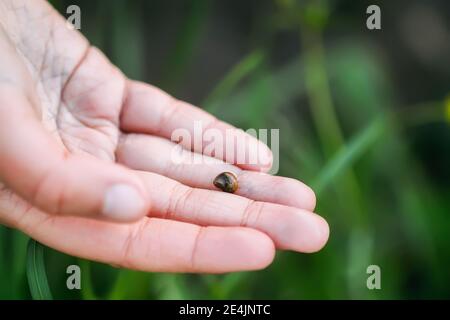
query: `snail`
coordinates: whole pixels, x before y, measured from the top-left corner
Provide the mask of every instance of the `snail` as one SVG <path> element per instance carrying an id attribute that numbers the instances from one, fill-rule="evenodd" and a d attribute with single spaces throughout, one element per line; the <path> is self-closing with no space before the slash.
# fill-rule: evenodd
<path id="1" fill-rule="evenodd" d="M 213 182 L 214 186 L 225 192 L 232 193 L 236 192 L 238 188 L 238 181 L 237 177 L 234 173 L 230 172 L 223 172 L 216 177 Z"/>

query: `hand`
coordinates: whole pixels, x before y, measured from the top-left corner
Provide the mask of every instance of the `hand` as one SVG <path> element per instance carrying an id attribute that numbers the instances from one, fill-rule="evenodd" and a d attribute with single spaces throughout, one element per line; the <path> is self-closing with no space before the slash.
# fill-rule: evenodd
<path id="1" fill-rule="evenodd" d="M 69 254 L 124 267 L 148 271 L 217 273 L 264 268 L 273 260 L 275 248 L 307 252 L 318 251 L 328 239 L 328 224 L 312 211 L 315 205 L 314 192 L 297 180 L 272 176 L 259 172 L 269 169 L 262 164 L 231 165 L 237 160 L 227 155 L 215 164 L 176 163 L 170 160 L 175 143 L 169 140 L 174 129 L 184 128 L 192 132 L 194 121 L 200 121 L 204 128 L 216 128 L 222 132 L 231 128 L 200 109 L 175 99 L 158 89 L 149 85 L 128 80 L 77 32 L 67 28 L 65 20 L 44 1 L 0 0 L 0 182 L 0 222 L 21 230 L 44 244 Z M 217 191 L 212 184 L 213 178 L 223 171 L 232 171 L 238 176 L 239 188 L 235 195 Z M 269 153 L 268 148 L 242 131 L 234 131 L 234 138 L 247 141 L 245 153 L 258 152 Z M 183 155 L 210 158 L 202 146 L 190 150 L 187 144 Z"/>

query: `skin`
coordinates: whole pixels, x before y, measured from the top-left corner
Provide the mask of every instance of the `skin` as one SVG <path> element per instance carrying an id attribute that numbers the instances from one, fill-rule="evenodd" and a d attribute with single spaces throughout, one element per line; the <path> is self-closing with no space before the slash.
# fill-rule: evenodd
<path id="1" fill-rule="evenodd" d="M 65 20 L 45 1 L 0 0 L 0 222 L 23 232 L 49 246 L 69 254 L 122 267 L 147 271 L 219 273 L 266 268 L 272 261 L 276 249 L 310 252 L 321 250 L 328 238 L 328 226 L 324 219 L 314 213 L 315 197 L 311 189 L 299 181 L 265 174 L 271 166 L 266 164 L 251 164 L 233 165 L 237 160 L 227 155 L 213 163 L 172 162 L 170 156 L 175 143 L 170 140 L 172 131 L 182 127 L 192 132 L 194 121 L 200 121 L 204 128 L 215 128 L 223 132 L 231 127 L 192 105 L 175 99 L 159 89 L 144 83 L 129 80 L 78 32 L 67 28 Z M 211 183 L 215 176 L 225 171 L 236 173 L 240 187 L 234 195 L 217 191 Z M 123 201 L 117 206 L 105 205 L 107 191 L 118 184 L 133 189 L 134 201 Z M 186 144 L 182 155 L 211 159 L 202 145 L 192 149 Z M 259 151 L 270 155 L 268 148 L 237 130 L 234 138 L 245 139 L 258 146 Z M 115 215 L 104 215 L 107 210 L 114 211 Z M 251 147 L 244 152 L 253 152 Z"/>

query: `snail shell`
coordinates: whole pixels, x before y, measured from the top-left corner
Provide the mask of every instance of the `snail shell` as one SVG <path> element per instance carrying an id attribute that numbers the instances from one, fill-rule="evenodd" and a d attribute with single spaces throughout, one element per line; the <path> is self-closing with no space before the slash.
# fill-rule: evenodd
<path id="1" fill-rule="evenodd" d="M 234 193 L 238 188 L 238 182 L 237 177 L 234 173 L 228 172 L 223 172 L 216 177 L 213 182 L 214 186 L 225 192 L 232 193 Z"/>

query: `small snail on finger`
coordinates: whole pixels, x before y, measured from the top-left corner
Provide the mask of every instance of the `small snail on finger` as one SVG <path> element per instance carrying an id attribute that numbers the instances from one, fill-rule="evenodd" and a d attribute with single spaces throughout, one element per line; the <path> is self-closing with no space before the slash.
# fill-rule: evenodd
<path id="1" fill-rule="evenodd" d="M 238 181 L 237 177 L 234 173 L 230 172 L 223 172 L 216 177 L 213 182 L 214 186 L 225 192 L 232 193 L 236 192 L 238 188 Z"/>

